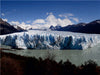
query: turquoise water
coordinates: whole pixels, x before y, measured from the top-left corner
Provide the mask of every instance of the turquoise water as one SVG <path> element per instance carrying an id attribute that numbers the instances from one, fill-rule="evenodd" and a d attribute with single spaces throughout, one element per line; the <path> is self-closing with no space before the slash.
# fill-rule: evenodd
<path id="1" fill-rule="evenodd" d="M 100 64 L 100 44 L 92 48 L 89 48 L 85 50 L 19 50 L 9 51 L 5 50 L 5 52 L 8 52 L 20 55 L 25 56 L 34 57 L 35 56 L 37 58 L 42 57 L 44 60 L 47 56 L 51 55 L 52 56 L 53 55 L 55 60 L 58 62 L 61 60 L 66 61 L 68 58 L 73 64 L 80 65 L 86 61 L 88 61 L 90 59 L 95 61 L 95 63 L 96 61 L 99 66 Z"/>

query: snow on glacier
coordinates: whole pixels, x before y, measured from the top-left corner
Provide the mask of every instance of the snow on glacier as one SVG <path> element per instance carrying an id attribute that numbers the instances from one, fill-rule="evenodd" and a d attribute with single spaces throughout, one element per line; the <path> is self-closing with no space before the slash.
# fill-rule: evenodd
<path id="1" fill-rule="evenodd" d="M 58 31 L 44 31 L 34 30 L 30 30 L 27 32 L 23 32 L 10 34 L 4 35 L 0 35 L 0 45 L 4 45 L 11 46 L 13 48 L 29 49 L 57 49 L 61 50 L 66 49 L 78 49 L 80 50 L 90 48 L 98 44 L 99 42 L 100 44 L 100 35 L 98 34 L 91 34 L 75 33 L 70 32 Z"/>

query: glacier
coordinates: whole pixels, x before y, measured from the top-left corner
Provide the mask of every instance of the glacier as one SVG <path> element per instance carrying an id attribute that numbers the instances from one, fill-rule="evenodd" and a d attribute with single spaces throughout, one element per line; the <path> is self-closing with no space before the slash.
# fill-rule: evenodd
<path id="1" fill-rule="evenodd" d="M 100 43 L 100 34 L 92 34 L 76 33 L 71 32 L 57 31 L 44 31 L 34 30 L 30 30 L 26 32 L 21 32 L 15 33 L 4 35 L 0 35 L 0 45 L 3 46 L 1 45 L 11 46 L 13 48 L 28 49 L 43 49 L 41 50 L 45 49 L 50 50 L 48 49 L 53 50 L 68 50 L 66 49 L 70 50 L 68 49 L 73 50 L 81 50 L 93 47 L 98 44 Z"/>

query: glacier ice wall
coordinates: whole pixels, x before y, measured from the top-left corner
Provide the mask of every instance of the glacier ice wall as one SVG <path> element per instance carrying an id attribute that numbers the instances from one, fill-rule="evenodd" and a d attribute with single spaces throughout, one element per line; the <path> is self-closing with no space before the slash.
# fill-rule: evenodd
<path id="1" fill-rule="evenodd" d="M 99 42 L 100 44 L 100 35 L 98 34 L 91 34 L 75 33 L 70 32 L 54 31 L 43 31 L 31 30 L 27 32 L 24 32 L 16 33 L 4 35 L 0 35 L 0 45 L 4 45 L 11 46 L 13 48 L 29 49 L 54 49 L 58 50 L 59 48 L 59 50 L 68 49 L 78 49 L 80 50 L 89 48 L 94 46 L 98 44 Z"/>

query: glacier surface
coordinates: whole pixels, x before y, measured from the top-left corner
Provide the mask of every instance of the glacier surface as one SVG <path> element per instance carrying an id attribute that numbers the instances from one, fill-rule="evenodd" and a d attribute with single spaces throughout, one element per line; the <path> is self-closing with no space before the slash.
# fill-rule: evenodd
<path id="1" fill-rule="evenodd" d="M 76 49 L 81 50 L 85 49 L 90 48 L 98 44 L 99 42 L 100 44 L 100 35 L 98 34 L 91 34 L 75 33 L 71 32 L 57 31 L 44 31 L 34 30 L 30 30 L 27 32 L 23 32 L 15 33 L 4 35 L 0 35 L 0 45 L 4 45 L 11 46 L 13 48 L 29 49 L 49 49 L 60 50 L 67 49 L 65 50 L 69 49 L 73 49 L 71 50 Z"/>

